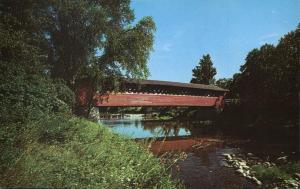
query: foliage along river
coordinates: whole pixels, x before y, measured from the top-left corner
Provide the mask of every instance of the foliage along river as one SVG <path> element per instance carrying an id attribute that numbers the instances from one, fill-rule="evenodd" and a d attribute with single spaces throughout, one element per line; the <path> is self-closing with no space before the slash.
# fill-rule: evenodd
<path id="1" fill-rule="evenodd" d="M 101 122 L 111 128 L 113 132 L 129 136 L 135 139 L 148 138 L 156 137 L 156 139 L 151 146 L 151 151 L 156 155 L 160 155 L 166 152 L 176 151 L 179 152 L 185 152 L 186 156 L 185 160 L 179 160 L 176 165 L 172 169 L 172 173 L 174 177 L 179 177 L 187 188 L 195 189 L 200 188 L 210 189 L 211 188 L 226 188 L 230 189 L 241 188 L 259 188 L 256 184 L 241 176 L 232 168 L 225 167 L 226 161 L 224 161 L 223 153 L 238 154 L 245 154 L 251 152 L 269 161 L 281 155 L 290 155 L 294 153 L 296 147 L 289 142 L 276 141 L 275 143 L 267 139 L 269 137 L 262 137 L 266 140 L 261 140 L 257 141 L 251 138 L 248 131 L 243 131 L 229 130 L 225 131 L 214 125 L 206 122 L 194 122 L 178 121 L 174 122 L 168 121 L 143 121 L 139 119 L 134 119 L 124 120 L 101 120 Z"/>

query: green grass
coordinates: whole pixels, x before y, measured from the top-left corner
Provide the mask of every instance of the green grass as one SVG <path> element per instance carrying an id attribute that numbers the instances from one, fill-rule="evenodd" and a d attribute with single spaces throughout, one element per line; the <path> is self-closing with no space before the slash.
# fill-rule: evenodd
<path id="1" fill-rule="evenodd" d="M 299 173 L 300 175 L 300 161 L 297 162 L 292 164 L 288 164 L 282 167 L 282 168 L 286 173 L 290 174 Z"/>
<path id="2" fill-rule="evenodd" d="M 273 166 L 269 167 L 264 165 L 256 165 L 252 167 L 253 171 L 255 172 L 255 176 L 259 179 L 270 183 L 275 182 L 281 182 L 285 180 L 288 180 L 293 179 L 294 172 L 295 173 L 300 173 L 300 162 L 297 162 L 293 163 L 280 166 Z"/>
<path id="3" fill-rule="evenodd" d="M 159 159 L 155 157 L 146 149 L 132 140 L 126 138 L 112 133 L 106 128 L 95 123 L 74 117 L 67 118 L 60 116 L 54 116 L 40 122 L 31 123 L 29 129 L 25 130 L 22 135 L 23 145 L 22 153 L 6 168 L 5 172 L 1 174 L 0 186 L 9 187 L 53 187 L 57 188 L 61 187 L 78 188 L 180 188 L 182 187 L 178 182 L 171 179 L 169 172 L 164 166 L 160 164 Z"/>
<path id="4" fill-rule="evenodd" d="M 265 181 L 273 182 L 288 179 L 290 178 L 290 175 L 289 175 L 276 166 L 266 167 L 268 166 L 260 165 L 256 165 L 252 167 L 255 172 L 255 174 L 257 177 L 257 178 L 262 180 Z"/>

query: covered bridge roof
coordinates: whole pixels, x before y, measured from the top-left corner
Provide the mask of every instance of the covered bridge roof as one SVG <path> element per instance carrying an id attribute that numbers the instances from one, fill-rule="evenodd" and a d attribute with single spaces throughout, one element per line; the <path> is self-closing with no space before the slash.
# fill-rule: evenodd
<path id="1" fill-rule="evenodd" d="M 135 84 L 146 85 L 166 86 L 168 86 L 182 88 L 188 88 L 199 89 L 217 91 L 221 91 L 226 92 L 230 90 L 225 89 L 212 85 L 198 84 L 190 83 L 172 82 L 168 81 L 150 80 L 145 80 L 129 79 L 125 79 L 125 83 Z"/>

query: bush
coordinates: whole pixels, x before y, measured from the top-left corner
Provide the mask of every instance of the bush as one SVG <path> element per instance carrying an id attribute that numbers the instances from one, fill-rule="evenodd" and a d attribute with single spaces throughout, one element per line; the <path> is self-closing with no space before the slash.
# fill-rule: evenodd
<path id="1" fill-rule="evenodd" d="M 63 91 L 60 90 L 62 84 L 58 87 L 49 79 L 43 76 L 37 75 L 28 75 L 21 71 L 14 70 L 11 74 L 9 69 L 6 69 L 6 73 L 1 73 L 0 98 L 0 115 L 1 123 L 15 123 L 19 122 L 23 123 L 29 120 L 38 120 L 44 116 L 49 114 L 55 111 L 58 112 L 64 112 L 69 111 L 69 104 L 71 105 L 74 98 L 74 94 L 64 85 L 65 90 Z M 63 94 L 68 96 L 68 99 L 63 96 Z"/>
<path id="2" fill-rule="evenodd" d="M 81 119 L 70 117 L 65 119 L 63 114 L 62 116 L 52 116 L 42 122 L 35 122 L 30 124 L 28 131 L 23 134 L 24 143 L 26 143 L 22 154 L 1 177 L 0 185 L 7 187 L 50 187 L 59 188 L 63 187 L 78 188 L 175 188 L 180 186 L 172 180 L 167 169 L 161 165 L 158 159 L 145 149 L 132 140 L 113 134 L 106 128 L 97 124 Z"/>
<path id="3" fill-rule="evenodd" d="M 0 153 L 2 154 L 0 158 L 0 170 L 4 171 L 13 164 L 16 159 L 23 153 L 24 139 L 23 133 L 35 125 L 31 123 L 41 120 L 55 112 L 61 112 L 70 113 L 69 103 L 71 105 L 74 95 L 72 91 L 64 85 L 64 90 L 58 89 L 63 87 L 63 83 L 53 84 L 52 80 L 40 74 L 26 74 L 24 69 L 17 66 L 13 66 L 13 62 L 7 62 L 3 65 L 1 61 L 0 68 L 0 91 Z M 61 98 L 63 94 L 69 95 L 68 99 Z M 38 126 L 38 128 L 44 129 L 45 127 Z"/>
<path id="4" fill-rule="evenodd" d="M 69 107 L 72 108 L 75 103 L 75 95 L 73 91 L 68 87 L 67 86 L 65 81 L 57 79 L 53 81 L 55 89 L 57 98 L 59 99 Z"/>
<path id="5" fill-rule="evenodd" d="M 286 172 L 282 171 L 279 167 L 275 166 L 267 167 L 269 166 L 260 165 L 256 165 L 252 167 L 255 172 L 255 175 L 260 179 L 266 181 L 272 182 L 279 181 L 287 179 L 291 178 L 290 177 Z"/>
<path id="6" fill-rule="evenodd" d="M 24 31 L 17 31 L 11 30 L 12 26 L 9 27 L 1 22 L 0 23 L 0 124 L 8 124 L 23 123 L 32 120 L 38 120 L 44 116 L 55 111 L 55 112 L 68 111 L 74 100 L 74 94 L 63 82 L 59 81 L 54 82 L 49 78 L 46 67 L 45 59 L 45 55 L 36 43 L 38 43 L 35 38 L 32 38 L 32 34 Z"/>
<path id="7" fill-rule="evenodd" d="M 282 167 L 282 171 L 283 170 L 287 173 L 289 174 L 300 173 L 300 161 L 298 161 L 298 162 L 290 164 L 288 164 Z"/>

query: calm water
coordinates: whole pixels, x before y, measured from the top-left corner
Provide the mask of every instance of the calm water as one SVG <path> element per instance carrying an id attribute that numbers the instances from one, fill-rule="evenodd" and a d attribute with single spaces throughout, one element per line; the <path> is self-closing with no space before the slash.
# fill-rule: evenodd
<path id="1" fill-rule="evenodd" d="M 187 128 L 181 127 L 171 122 L 145 122 L 141 120 L 101 120 L 101 124 L 102 123 L 112 129 L 113 132 L 124 135 L 136 139 L 140 138 L 161 137 L 172 137 L 185 136 L 189 136 L 191 135 L 191 131 Z"/>
<path id="2" fill-rule="evenodd" d="M 172 151 L 184 152 L 188 155 L 186 159 L 178 162 L 176 166 L 173 167 L 172 172 L 173 176 L 181 179 L 187 188 L 226 188 L 230 189 L 241 188 L 258 188 L 255 184 L 236 174 L 234 170 L 223 166 L 224 162 L 221 153 L 235 153 L 237 154 L 250 152 L 269 161 L 283 155 L 296 156 L 295 152 L 297 148 L 294 141 L 284 140 L 280 141 L 275 137 L 270 138 L 270 133 L 263 135 L 263 132 L 250 132 L 246 130 L 228 129 L 220 129 L 219 127 L 208 122 L 194 122 L 178 121 L 174 122 L 168 121 L 144 121 L 138 119 L 134 120 L 101 120 L 101 123 L 104 124 L 114 132 L 120 134 L 125 135 L 134 139 L 149 138 L 157 138 L 151 147 L 152 152 L 157 155 Z M 250 136 L 263 136 L 260 140 L 256 140 L 256 139 Z M 277 132 L 282 136 L 282 131 Z"/>

